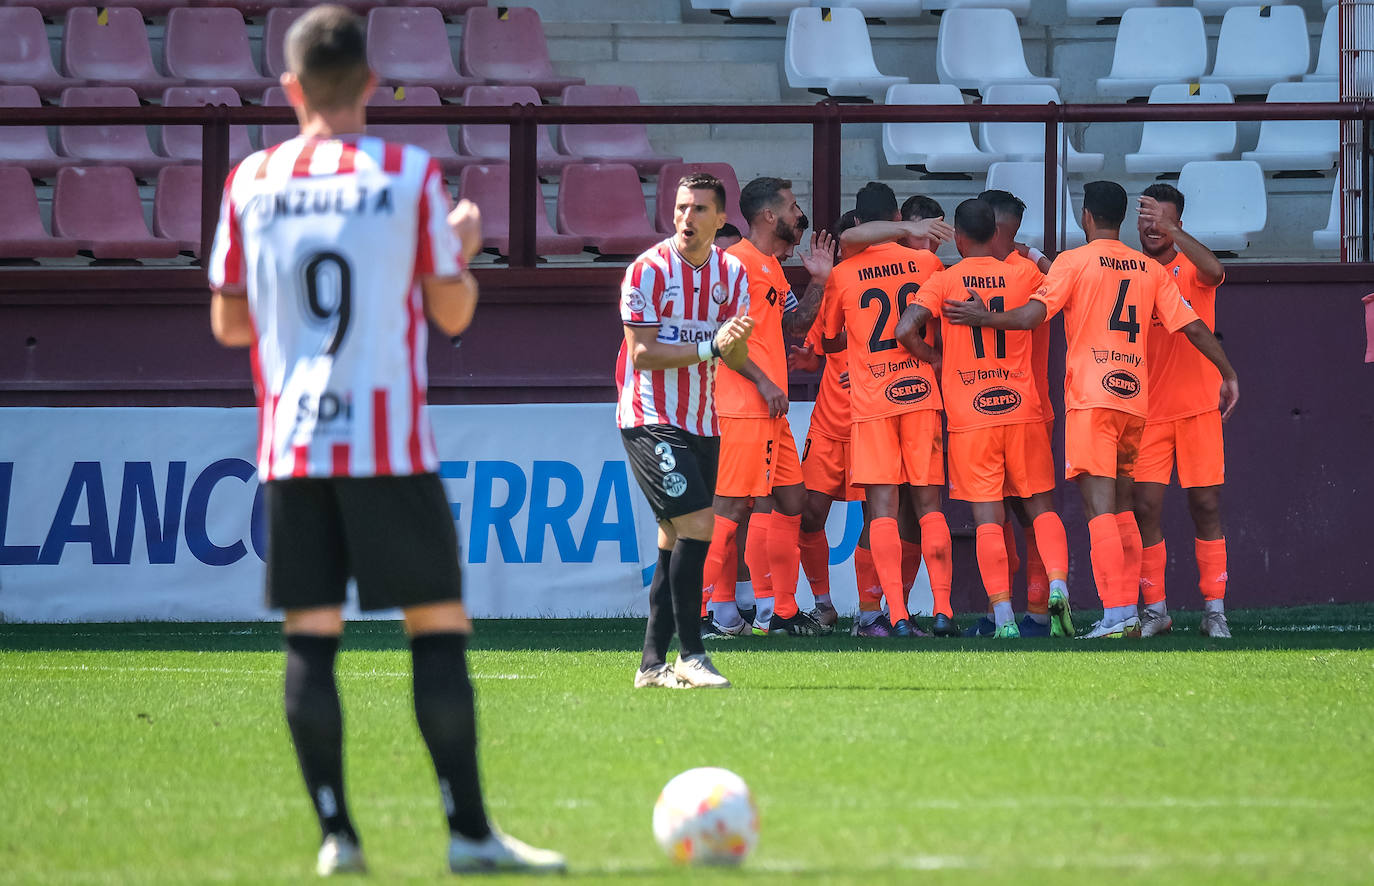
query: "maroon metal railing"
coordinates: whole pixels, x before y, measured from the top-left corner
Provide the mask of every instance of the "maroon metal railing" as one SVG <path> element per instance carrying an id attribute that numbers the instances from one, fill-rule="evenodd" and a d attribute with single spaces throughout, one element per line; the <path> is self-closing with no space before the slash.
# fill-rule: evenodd
<path id="1" fill-rule="evenodd" d="M 537 171 L 538 125 L 635 123 L 646 124 L 802 124 L 812 126 L 812 217 L 831 220 L 840 214 L 842 130 L 845 124 L 990 121 L 1040 123 L 1045 127 L 1044 229 L 1048 246 L 1057 230 L 1059 125 L 1069 123 L 1128 123 L 1170 121 L 1354 120 L 1363 122 L 1366 181 L 1371 180 L 1371 146 L 1374 141 L 1374 101 L 1332 103 L 979 105 L 945 106 L 857 105 L 824 101 L 814 105 L 758 106 L 557 106 L 368 108 L 369 120 L 387 124 L 502 124 L 510 126 L 510 269 L 536 267 L 534 212 L 541 211 Z M 229 126 L 290 123 L 296 119 L 291 108 L 226 106 L 198 108 L 0 108 L 0 125 L 201 125 L 203 137 L 202 257 L 209 254 L 222 183 L 228 172 Z M 34 269 L 0 268 L 0 289 L 4 289 L 7 275 L 42 273 L 73 273 L 71 268 Z M 127 268 L 117 273 L 130 275 L 129 285 L 139 285 L 134 276 L 182 269 Z M 1366 256 L 1370 254 L 1370 208 L 1367 200 L 1362 228 Z"/>

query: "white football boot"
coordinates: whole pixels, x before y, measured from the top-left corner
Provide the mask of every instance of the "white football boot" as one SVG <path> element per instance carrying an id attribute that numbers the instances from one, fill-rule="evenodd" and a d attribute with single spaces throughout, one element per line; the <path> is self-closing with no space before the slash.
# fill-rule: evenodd
<path id="1" fill-rule="evenodd" d="M 347 837 L 340 834 L 330 834 L 324 840 L 318 852 L 316 870 L 317 874 L 322 877 L 331 876 L 339 874 L 366 873 L 366 864 L 360 847 Z"/>
<path id="2" fill-rule="evenodd" d="M 481 840 L 471 840 L 456 834 L 451 835 L 448 858 L 450 868 L 453 873 L 473 873 L 518 871 L 528 873 L 564 873 L 567 869 L 566 859 L 562 854 L 549 850 L 533 847 L 494 828 L 489 836 Z"/>
<path id="3" fill-rule="evenodd" d="M 709 656 L 705 654 L 679 655 L 674 666 L 674 672 L 678 680 L 689 688 L 728 688 L 732 685 L 713 665 Z"/>

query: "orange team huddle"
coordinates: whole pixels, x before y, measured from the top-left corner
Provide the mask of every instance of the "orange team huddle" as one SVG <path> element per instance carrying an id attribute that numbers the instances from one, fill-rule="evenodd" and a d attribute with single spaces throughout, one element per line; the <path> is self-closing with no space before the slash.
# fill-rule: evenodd
<path id="1" fill-rule="evenodd" d="M 1049 318 L 1063 312 L 1067 347 L 1064 386 L 1065 476 L 1078 484 L 1088 522 L 1092 571 L 1105 614 L 1083 638 L 1153 636 L 1171 630 L 1163 581 L 1166 553 L 1158 515 L 1175 463 L 1197 529 L 1195 552 L 1205 609 L 1201 631 L 1212 637 L 1230 637 L 1225 615 L 1226 549 L 1218 505 L 1225 469 L 1221 426 L 1239 400 L 1236 375 L 1212 332 L 1221 265 L 1209 250 L 1182 229 L 1183 195 L 1169 185 L 1153 185 L 1138 199 L 1141 252 L 1120 242 L 1127 192 L 1112 181 L 1088 182 L 1080 220 L 1089 242 L 1053 260 L 1015 241 L 1025 204 L 1006 191 L 989 191 L 959 204 L 951 227 L 936 201 L 917 195 L 900 207 L 888 186 L 870 182 L 830 235 L 818 232 L 804 260 L 811 282 L 797 299 L 780 269 L 808 224 L 785 181 L 759 178 L 742 189 L 741 206 L 751 230 L 728 250 L 747 270 L 753 333 L 745 366 L 717 374 L 721 451 L 714 530 L 705 569 L 703 629 L 707 636 L 831 633 L 838 617 L 830 598 L 825 521 L 833 501 L 862 501 L 865 523 L 854 558 L 860 609 L 851 631 L 858 636 L 922 636 L 906 605 L 922 558 L 933 594 L 933 634 L 959 635 L 951 607 L 951 534 L 942 509 L 943 495 L 969 503 L 976 523 L 976 555 L 990 610 L 963 634 L 1005 637 L 1074 635 L 1068 592 L 1068 544 L 1053 498 L 1057 475 L 1051 444 L 1056 417 L 1049 399 Z M 789 426 L 783 332 L 807 338 L 790 358 L 795 368 L 825 369 L 800 457 Z M 1011 578 L 1018 570 L 1012 518 L 1026 534 L 1028 610 L 1018 625 L 1011 604 Z M 735 603 L 738 536 L 747 531 L 743 549 L 757 604 L 751 619 Z M 804 569 L 816 601 L 815 612 L 799 612 L 795 598 L 799 567 Z M 962 259 L 946 270 L 933 251 L 951 237 Z"/>

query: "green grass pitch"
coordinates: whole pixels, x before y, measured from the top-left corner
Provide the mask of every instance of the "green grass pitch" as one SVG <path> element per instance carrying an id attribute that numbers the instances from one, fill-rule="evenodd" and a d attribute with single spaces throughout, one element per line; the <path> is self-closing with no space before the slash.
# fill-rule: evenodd
<path id="1" fill-rule="evenodd" d="M 1180 616 L 1174 636 L 1141 642 L 787 640 L 763 638 L 714 644 L 715 660 L 737 686 L 725 692 L 631 690 L 643 625 L 637 621 L 480 622 L 471 662 L 478 691 L 484 780 L 494 820 L 521 839 L 567 852 L 574 881 L 608 882 L 1024 883 L 1370 883 L 1374 875 L 1374 605 L 1236 612 L 1231 644 L 1199 639 L 1196 614 Z M 0 625 L 0 883 L 288 883 L 310 879 L 318 836 L 281 717 L 281 641 L 274 625 Z M 345 709 L 350 798 L 376 883 L 434 882 L 443 879 L 445 832 L 428 760 L 411 715 L 408 654 L 398 625 L 350 624 L 339 671 Z M 699 764 L 730 767 L 750 782 L 762 814 L 761 845 L 741 870 L 704 872 L 673 869 L 651 840 L 650 812 L 658 790 L 673 774 Z"/>

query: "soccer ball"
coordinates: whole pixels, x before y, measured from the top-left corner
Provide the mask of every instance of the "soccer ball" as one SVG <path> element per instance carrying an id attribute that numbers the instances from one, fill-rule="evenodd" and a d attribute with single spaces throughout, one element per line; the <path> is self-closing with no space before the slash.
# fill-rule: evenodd
<path id="1" fill-rule="evenodd" d="M 755 847 L 758 837 L 758 814 L 748 787 L 738 775 L 722 768 L 702 767 L 683 772 L 668 782 L 657 799 L 653 814 L 653 831 L 659 845 L 671 860 L 679 864 L 738 865 Z"/>

